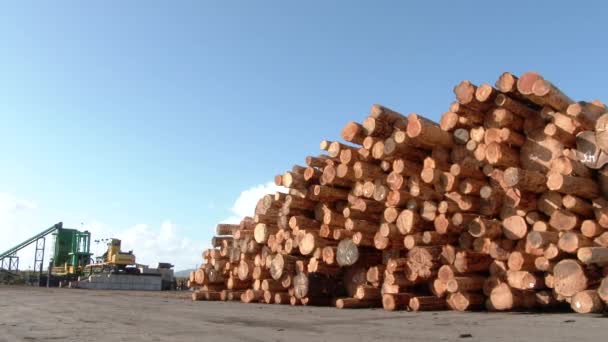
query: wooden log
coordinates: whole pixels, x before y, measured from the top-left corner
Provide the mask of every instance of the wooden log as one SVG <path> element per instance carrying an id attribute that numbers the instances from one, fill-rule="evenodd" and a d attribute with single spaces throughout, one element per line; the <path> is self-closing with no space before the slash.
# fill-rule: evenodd
<path id="1" fill-rule="evenodd" d="M 482 276 L 457 276 L 452 278 L 447 281 L 447 289 L 449 293 L 464 292 L 477 291 L 483 289 L 483 284 L 486 278 Z"/>
<path id="2" fill-rule="evenodd" d="M 434 296 L 416 296 L 411 298 L 408 305 L 411 310 L 416 311 L 434 311 L 445 310 L 447 307 L 446 298 L 438 298 Z"/>
<path id="3" fill-rule="evenodd" d="M 528 229 L 527 223 L 523 217 L 517 215 L 513 215 L 506 218 L 502 221 L 503 232 L 506 238 L 513 240 L 518 240 L 523 238 L 526 236 Z"/>
<path id="4" fill-rule="evenodd" d="M 608 247 L 608 232 L 604 232 L 593 240 L 594 244 L 598 246 L 604 247 Z"/>
<path id="5" fill-rule="evenodd" d="M 577 176 L 579 177 L 590 178 L 592 177 L 592 170 L 587 167 L 581 162 L 577 158 L 576 152 L 570 149 L 565 149 L 563 152 L 564 155 L 553 160 L 551 164 L 551 169 L 554 171 L 564 175 Z"/>
<path id="6" fill-rule="evenodd" d="M 542 172 L 547 172 L 553 160 L 561 156 L 564 148 L 563 144 L 559 141 L 546 135 L 541 131 L 534 131 L 527 135 L 527 139 L 520 151 L 521 155 L 521 164 L 523 169 Z"/>
<path id="7" fill-rule="evenodd" d="M 276 234 L 278 232 L 279 228 L 275 226 L 271 226 L 263 223 L 258 223 L 255 228 L 254 231 L 254 238 L 257 243 L 265 243 L 270 235 L 272 234 Z"/>
<path id="8" fill-rule="evenodd" d="M 445 214 L 439 214 L 434 220 L 434 225 L 435 231 L 439 234 L 446 234 L 449 232 L 458 232 L 462 230 L 461 228 L 456 228 L 448 218 Z"/>
<path id="9" fill-rule="evenodd" d="M 454 266 L 457 271 L 461 273 L 474 272 L 487 271 L 489 267 L 493 260 L 489 255 L 485 254 L 466 251 L 462 251 L 456 253 L 454 261 Z"/>
<path id="10" fill-rule="evenodd" d="M 406 184 L 406 178 L 400 174 L 399 174 L 395 172 L 391 172 L 387 177 L 387 184 L 391 190 L 398 191 L 404 189 Z"/>
<path id="11" fill-rule="evenodd" d="M 247 303 L 257 302 L 264 299 L 264 291 L 262 290 L 256 290 L 248 289 L 242 294 L 241 298 L 242 302 Z"/>
<path id="12" fill-rule="evenodd" d="M 585 130 L 590 130 L 597 129 L 596 124 L 598 120 L 606 111 L 606 107 L 597 103 L 581 101 L 581 102 L 574 103 L 569 105 L 566 110 L 566 114 L 573 118 L 582 125 Z"/>
<path id="13" fill-rule="evenodd" d="M 382 305 L 381 300 L 377 299 L 367 299 L 345 298 L 340 298 L 336 300 L 336 308 L 340 309 L 349 308 L 366 308 L 379 307 Z"/>
<path id="14" fill-rule="evenodd" d="M 341 135 L 345 141 L 361 145 L 366 136 L 367 136 L 364 128 L 361 124 L 354 122 L 348 122 L 342 130 Z"/>
<path id="15" fill-rule="evenodd" d="M 604 232 L 604 229 L 594 220 L 584 220 L 581 225 L 581 233 L 585 236 L 591 238 L 593 238 L 600 235 Z"/>
<path id="16" fill-rule="evenodd" d="M 381 298 L 381 289 L 368 285 L 359 285 L 356 289 L 354 296 L 354 298 L 364 300 L 362 299 L 376 300 L 380 300 Z"/>
<path id="17" fill-rule="evenodd" d="M 434 279 L 432 283 L 429 284 L 432 293 L 437 297 L 444 297 L 447 293 L 447 282 L 443 280 L 438 278 L 439 279 Z"/>
<path id="18" fill-rule="evenodd" d="M 532 231 L 527 234 L 526 239 L 527 243 L 534 248 L 542 248 L 546 246 L 551 243 L 557 243 L 559 239 L 559 233 L 554 231 Z"/>
<path id="19" fill-rule="evenodd" d="M 386 269 L 385 265 L 376 265 L 378 266 L 373 266 L 369 268 L 366 274 L 366 278 L 369 283 L 379 283 L 383 281 L 383 277 L 385 269 Z"/>
<path id="20" fill-rule="evenodd" d="M 534 292 L 516 290 L 511 288 L 507 283 L 501 283 L 492 289 L 489 300 L 491 304 L 489 309 L 501 311 L 516 309 L 530 309 L 536 307 L 536 300 Z"/>
<path id="21" fill-rule="evenodd" d="M 564 259 L 556 264 L 553 270 L 554 279 L 554 284 L 553 288 L 556 293 L 565 297 L 570 297 L 581 291 L 586 290 L 589 282 L 583 266 L 576 260 L 570 259 Z"/>
<path id="22" fill-rule="evenodd" d="M 581 246 L 577 252 L 577 258 L 582 262 L 586 264 L 595 264 L 603 266 L 608 264 L 608 248 L 604 247 L 589 247 Z"/>
<path id="23" fill-rule="evenodd" d="M 561 231 L 569 231 L 579 227 L 580 223 L 580 220 L 578 216 L 571 212 L 566 210 L 559 209 L 554 211 L 550 216 L 549 225 L 555 229 Z"/>
<path id="24" fill-rule="evenodd" d="M 589 218 L 593 216 L 593 208 L 592 204 L 579 197 L 571 195 L 567 195 L 562 198 L 562 202 L 563 206 L 571 212 L 580 216 Z"/>
<path id="25" fill-rule="evenodd" d="M 401 129 L 406 129 L 408 119 L 400 113 L 378 104 L 374 104 L 370 110 L 369 116 L 380 120 L 388 123 L 396 128 Z"/>
<path id="26" fill-rule="evenodd" d="M 466 159 L 463 163 L 457 164 L 452 164 L 450 167 L 450 173 L 456 177 L 467 178 L 471 178 L 479 180 L 484 180 L 487 178 L 480 169 L 477 162 L 470 159 Z"/>
<path id="27" fill-rule="evenodd" d="M 364 134 L 382 139 L 388 138 L 392 134 L 393 130 L 393 126 L 389 123 L 385 121 L 372 117 L 368 117 L 364 119 L 362 126 L 364 130 Z"/>
<path id="28" fill-rule="evenodd" d="M 419 143 L 428 148 L 432 148 L 438 146 L 449 148 L 453 146 L 454 142 L 451 134 L 443 130 L 435 123 L 412 112 L 408 117 L 407 134 L 409 138 L 414 139 Z"/>
<path id="29" fill-rule="evenodd" d="M 468 232 L 474 237 L 486 237 L 491 239 L 499 237 L 502 233 L 501 222 L 497 220 L 490 220 L 480 217 L 476 217 L 468 226 Z"/>
<path id="30" fill-rule="evenodd" d="M 449 107 L 449 111 L 458 115 L 459 117 L 458 122 L 466 126 L 478 125 L 483 123 L 484 117 L 484 113 L 474 109 L 461 104 L 457 101 L 453 101 Z"/>
<path id="31" fill-rule="evenodd" d="M 501 143 L 506 144 L 510 146 L 514 146 L 518 147 L 522 146 L 525 142 L 526 137 L 508 128 L 504 127 L 502 128 L 490 128 L 486 130 L 484 137 L 484 143 L 488 145 L 488 144 L 493 143 Z"/>
<path id="32" fill-rule="evenodd" d="M 272 279 L 277 280 L 281 279 L 284 274 L 293 272 L 295 269 L 295 261 L 299 259 L 295 257 L 287 255 L 277 254 L 272 259 L 270 267 L 270 272 Z"/>
<path id="33" fill-rule="evenodd" d="M 420 233 L 413 233 L 406 235 L 403 239 L 403 245 L 405 249 L 410 250 L 414 248 L 416 246 L 424 244 L 423 241 L 423 234 L 419 232 Z"/>
<path id="34" fill-rule="evenodd" d="M 573 310 L 578 313 L 596 313 L 604 311 L 604 304 L 601 298 L 596 290 L 585 290 L 577 293 L 573 296 L 570 303 Z"/>
<path id="35" fill-rule="evenodd" d="M 382 294 L 382 305 L 384 309 L 388 311 L 403 310 L 407 309 L 410 300 L 414 295 L 410 293 L 397 293 L 393 294 Z"/>
<path id="36" fill-rule="evenodd" d="M 477 126 L 470 129 L 470 139 L 479 143 L 483 142 L 485 137 L 485 127 L 481 126 Z"/>
<path id="37" fill-rule="evenodd" d="M 372 149 L 373 158 L 380 159 L 406 158 L 413 160 L 422 160 L 426 157 L 426 153 L 422 149 L 418 148 L 419 144 L 407 137 L 406 133 L 398 131 L 393 137 L 375 143 Z"/>
<path id="38" fill-rule="evenodd" d="M 510 287 L 521 290 L 528 290 L 541 289 L 545 287 L 544 282 L 544 278 L 527 271 L 519 271 L 509 270 L 507 273 L 507 281 Z"/>
<path id="39" fill-rule="evenodd" d="M 494 101 L 496 105 L 507 110 L 516 115 L 522 118 L 532 118 L 538 116 L 539 112 L 523 103 L 511 98 L 504 94 L 498 94 Z"/>
<path id="40" fill-rule="evenodd" d="M 519 152 L 505 144 L 499 143 L 494 142 L 487 145 L 485 149 L 485 158 L 491 165 L 507 167 L 516 165 L 520 165 Z"/>
<path id="41" fill-rule="evenodd" d="M 357 245 L 353 243 L 352 239 L 345 239 L 340 241 L 337 247 L 336 254 L 336 260 L 339 266 L 352 266 L 358 261 L 359 257 L 359 250 Z"/>
<path id="42" fill-rule="evenodd" d="M 509 270 L 516 271 L 524 270 L 526 271 L 534 269 L 535 261 L 536 257 L 533 255 L 524 253 L 520 251 L 512 251 L 509 255 L 507 262 L 507 267 L 508 265 Z"/>
<path id="43" fill-rule="evenodd" d="M 576 152 L 577 159 L 581 161 L 586 166 L 592 169 L 601 169 L 608 161 L 608 154 L 604 152 L 600 146 L 600 142 L 597 140 L 596 133 L 592 131 L 583 131 L 576 135 Z M 601 144 L 605 144 L 602 141 Z"/>
<path id="44" fill-rule="evenodd" d="M 549 172 L 547 179 L 547 187 L 551 190 L 566 194 L 579 196 L 579 197 L 591 199 L 595 198 L 599 196 L 598 186 L 597 183 L 590 179 L 581 177 L 567 176 L 554 172 Z"/>
<path id="45" fill-rule="evenodd" d="M 410 209 L 404 209 L 399 215 L 396 221 L 396 225 L 398 229 L 401 234 L 405 235 L 413 232 L 415 228 L 423 225 L 423 221 L 417 211 Z"/>
<path id="46" fill-rule="evenodd" d="M 569 106 L 575 102 L 573 101 L 554 85 L 550 82 L 541 78 L 536 80 L 533 84 L 532 89 L 532 93 L 536 96 L 540 98 L 544 104 L 548 105 L 555 109 L 559 111 L 566 111 Z"/>
<path id="47" fill-rule="evenodd" d="M 481 102 L 476 99 L 475 94 L 477 91 L 477 87 L 467 80 L 464 80 L 454 87 L 453 91 L 456 96 L 457 101 L 461 104 L 476 110 L 480 111 L 484 111 L 489 108 L 493 104 L 486 102 Z"/>
<path id="48" fill-rule="evenodd" d="M 319 185 L 314 185 L 312 188 L 312 195 L 316 200 L 320 200 L 326 202 L 332 202 L 345 200 L 348 196 L 348 191 L 344 189 L 327 186 Z"/>
<path id="49" fill-rule="evenodd" d="M 601 281 L 599 286 L 597 290 L 599 297 L 606 303 L 608 303 L 608 277 L 604 277 Z"/>
<path id="50" fill-rule="evenodd" d="M 518 116 L 514 114 L 509 110 L 503 107 L 499 107 L 492 110 L 491 111 L 486 119 L 486 121 L 489 127 L 498 128 L 510 128 L 517 131 L 521 131 L 523 127 L 524 120 Z"/>
<path id="51" fill-rule="evenodd" d="M 461 211 L 472 212 L 479 210 L 480 206 L 480 202 L 479 197 L 473 196 L 465 195 L 455 192 L 452 192 L 445 194 L 445 197 L 451 200 L 456 203 Z"/>
<path id="52" fill-rule="evenodd" d="M 570 231 L 562 234 L 558 242 L 558 248 L 563 251 L 567 253 L 576 253 L 579 248 L 590 246 L 594 243 L 590 238 L 588 238 L 579 233 Z"/>
<path id="53" fill-rule="evenodd" d="M 216 227 L 216 234 L 221 236 L 224 235 L 233 235 L 236 230 L 239 229 L 239 225 L 231 224 L 218 224 Z"/>
<path id="54" fill-rule="evenodd" d="M 443 249 L 439 246 L 426 246 L 424 247 L 415 247 L 409 250 L 407 257 L 407 265 L 414 278 L 427 279 L 431 277 L 433 273 L 439 266 L 437 262 Z"/>
<path id="55" fill-rule="evenodd" d="M 477 293 L 457 292 L 455 293 L 450 293 L 447 298 L 447 305 L 452 309 L 457 311 L 478 310 L 483 308 L 486 298 L 484 295 Z"/>
<path id="56" fill-rule="evenodd" d="M 546 185 L 547 179 L 544 174 L 534 171 L 529 171 L 514 167 L 510 167 L 505 170 L 503 175 L 505 184 L 510 187 L 514 187 L 516 186 L 523 190 L 538 193 L 542 193 L 547 191 L 547 187 Z"/>

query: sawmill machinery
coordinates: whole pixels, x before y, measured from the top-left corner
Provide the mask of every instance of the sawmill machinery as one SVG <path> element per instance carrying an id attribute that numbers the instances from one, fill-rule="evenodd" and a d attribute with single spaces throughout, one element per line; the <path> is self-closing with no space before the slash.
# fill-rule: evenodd
<path id="1" fill-rule="evenodd" d="M 15 275 L 19 274 L 19 257 L 18 253 L 29 246 L 35 246 L 34 257 L 34 273 L 39 283 L 44 283 L 43 278 L 43 269 L 46 265 L 44 261 L 47 238 L 53 236 L 54 245 L 52 259 L 48 266 L 49 273 L 48 280 L 52 276 L 63 278 L 72 278 L 82 273 L 86 265 L 90 264 L 92 253 L 90 253 L 90 233 L 87 231 L 80 231 L 76 229 L 64 228 L 61 221 L 0 254 L 0 268 L 3 272 Z"/>
<path id="2" fill-rule="evenodd" d="M 121 239 L 111 238 L 108 243 L 106 252 L 104 252 L 102 256 L 97 258 L 96 263 L 87 265 L 85 269 L 85 274 L 90 274 L 102 272 L 121 273 L 139 273 L 136 262 L 136 258 L 132 251 L 124 252 L 121 249 Z"/>
<path id="3" fill-rule="evenodd" d="M 136 258 L 132 251 L 124 252 L 121 251 L 121 240 L 113 238 L 108 242 L 108 249 L 103 255 L 104 264 L 115 270 L 125 270 L 129 266 L 135 266 L 136 262 Z"/>

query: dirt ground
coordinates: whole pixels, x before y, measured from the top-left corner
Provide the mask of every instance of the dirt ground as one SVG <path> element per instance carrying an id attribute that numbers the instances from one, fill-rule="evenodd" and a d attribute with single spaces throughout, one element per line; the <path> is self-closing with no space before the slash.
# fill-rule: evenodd
<path id="1" fill-rule="evenodd" d="M 553 341 L 597 341 L 605 338 L 608 327 L 608 318 L 597 315 L 505 313 L 409 312 L 386 312 L 381 309 L 339 310 L 333 308 L 297 307 L 227 302 L 191 302 L 189 293 L 105 291 L 19 287 L 0 287 L 0 341 L 232 341 L 332 341 Z"/>

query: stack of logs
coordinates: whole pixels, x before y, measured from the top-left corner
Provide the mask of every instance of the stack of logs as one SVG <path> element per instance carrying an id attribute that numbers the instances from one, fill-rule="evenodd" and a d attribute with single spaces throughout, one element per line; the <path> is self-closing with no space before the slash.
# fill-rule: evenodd
<path id="1" fill-rule="evenodd" d="M 608 113 L 601 101 L 574 102 L 550 82 L 532 71 L 519 77 L 504 72 L 494 86 L 463 81 L 454 88 L 456 98 L 438 124 L 415 113 L 406 116 L 380 105 L 374 105 L 363 123 L 349 122 L 341 132 L 345 142 L 321 141 L 322 155 L 306 157 L 306 166 L 295 165 L 291 171 L 275 177 L 275 182 L 289 191 L 264 196 L 256 206 L 254 218 L 246 217 L 239 225 L 219 224 L 212 249 L 204 252 L 204 265 L 189 277 L 195 300 L 231 300 L 298 305 L 334 305 L 339 308 L 380 307 L 390 310 L 525 310 L 568 307 L 579 313 L 600 312 L 608 298 L 608 230 L 608 165 Z"/>

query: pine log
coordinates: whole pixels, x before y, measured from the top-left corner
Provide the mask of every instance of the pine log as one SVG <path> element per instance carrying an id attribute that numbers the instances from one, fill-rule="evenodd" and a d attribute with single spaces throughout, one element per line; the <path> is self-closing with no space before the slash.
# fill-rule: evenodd
<path id="1" fill-rule="evenodd" d="M 452 309 L 458 311 L 477 310 L 482 309 L 487 298 L 483 295 L 478 293 L 456 292 L 448 295 L 447 300 L 447 305 Z"/>
<path id="2" fill-rule="evenodd" d="M 410 300 L 414 295 L 410 293 L 397 293 L 393 294 L 382 294 L 382 305 L 385 310 L 390 311 L 401 310 L 405 310 L 408 305 Z"/>
<path id="3" fill-rule="evenodd" d="M 428 148 L 432 148 L 438 146 L 449 148 L 451 148 L 454 143 L 452 136 L 448 132 L 444 131 L 435 123 L 427 119 L 416 114 L 412 113 L 408 117 L 407 134 L 409 138 L 414 139 L 419 143 Z"/>
<path id="4" fill-rule="evenodd" d="M 580 261 L 586 264 L 597 264 L 603 266 L 608 264 L 608 248 L 604 247 L 588 247 L 582 246 L 577 252 L 577 256 Z"/>
<path id="5" fill-rule="evenodd" d="M 523 217 L 515 215 L 505 218 L 502 222 L 503 232 L 506 238 L 513 240 L 518 240 L 523 238 L 526 236 L 528 229 L 527 223 Z"/>
<path id="6" fill-rule="evenodd" d="M 500 221 L 496 220 L 490 220 L 480 217 L 476 217 L 468 226 L 468 232 L 474 237 L 486 237 L 491 239 L 502 235 L 502 230 Z"/>
<path id="7" fill-rule="evenodd" d="M 401 114 L 388 108 L 378 104 L 374 104 L 370 110 L 369 116 L 380 120 L 385 122 L 399 129 L 405 129 L 407 126 L 407 118 Z"/>
<path id="8" fill-rule="evenodd" d="M 492 165 L 497 166 L 507 167 L 516 165 L 514 166 L 520 165 L 519 152 L 505 144 L 493 142 L 487 145 L 485 151 L 485 157 L 488 162 Z"/>
<path id="9" fill-rule="evenodd" d="M 559 209 L 553 212 L 550 217 L 549 225 L 555 229 L 561 231 L 567 231 L 572 230 L 576 228 L 580 225 L 580 220 L 578 216 L 571 212 L 566 210 Z"/>
<path id="10" fill-rule="evenodd" d="M 532 93 L 536 96 L 540 98 L 544 104 L 548 105 L 559 111 L 566 111 L 569 106 L 575 102 L 573 101 L 554 85 L 550 82 L 546 80 L 542 79 L 537 79 L 533 84 L 532 89 Z"/>
<path id="11" fill-rule="evenodd" d="M 452 293 L 461 292 L 465 292 L 481 290 L 483 288 L 483 284 L 486 278 L 482 276 L 457 276 L 452 278 L 447 281 L 447 288 L 448 292 Z"/>
<path id="12" fill-rule="evenodd" d="M 591 199 L 595 198 L 599 196 L 598 186 L 596 182 L 588 178 L 570 176 L 566 176 L 555 172 L 549 172 L 547 179 L 547 187 L 551 190 L 566 194 L 579 196 L 579 197 Z"/>
<path id="13" fill-rule="evenodd" d="M 336 300 L 336 308 L 340 309 L 347 308 L 366 308 L 379 307 L 382 305 L 381 300 L 377 299 L 367 299 L 345 298 L 340 298 Z"/>
<path id="14" fill-rule="evenodd" d="M 491 305 L 490 309 L 501 311 L 516 309 L 530 309 L 536 306 L 536 300 L 534 292 L 512 289 L 507 283 L 503 283 L 496 286 L 491 292 L 489 300 Z"/>
<path id="15" fill-rule="evenodd" d="M 598 120 L 606 111 L 606 107 L 598 103 L 581 101 L 582 102 L 573 103 L 567 107 L 566 114 L 572 117 L 576 120 L 583 125 L 584 129 L 589 130 L 597 129 L 596 124 Z"/>
<path id="16" fill-rule="evenodd" d="M 343 127 L 341 134 L 342 137 L 345 141 L 361 145 L 366 135 L 364 128 L 361 124 L 354 122 L 349 122 Z"/>
<path id="17" fill-rule="evenodd" d="M 594 290 L 585 290 L 577 293 L 572 297 L 571 302 L 571 307 L 575 312 L 580 313 L 596 313 L 604 311 L 604 304 L 602 300 L 598 294 L 598 291 Z"/>
<path id="18" fill-rule="evenodd" d="M 528 191 L 539 193 L 547 192 L 547 187 L 546 185 L 547 179 L 544 174 L 534 171 L 529 171 L 513 167 L 508 167 L 505 171 L 503 175 L 505 184 L 510 187 L 514 187 L 516 186 L 523 190 Z"/>
<path id="19" fill-rule="evenodd" d="M 600 284 L 597 290 L 599 297 L 606 303 L 608 303 L 608 277 L 604 277 L 600 283 Z"/>
<path id="20" fill-rule="evenodd" d="M 345 239 L 340 241 L 337 247 L 336 254 L 336 260 L 339 266 L 351 266 L 355 264 L 359 258 L 359 253 L 358 246 L 350 239 Z"/>
<path id="21" fill-rule="evenodd" d="M 581 291 L 585 290 L 588 285 L 588 278 L 582 265 L 576 260 L 570 259 L 566 259 L 557 263 L 553 269 L 554 281 L 554 286 L 553 288 L 556 293 L 565 297 L 570 297 Z"/>
<path id="22" fill-rule="evenodd" d="M 434 311 L 445 310 L 447 307 L 446 298 L 438 298 L 434 296 L 416 296 L 411 298 L 408 305 L 411 310 L 416 311 Z"/>

